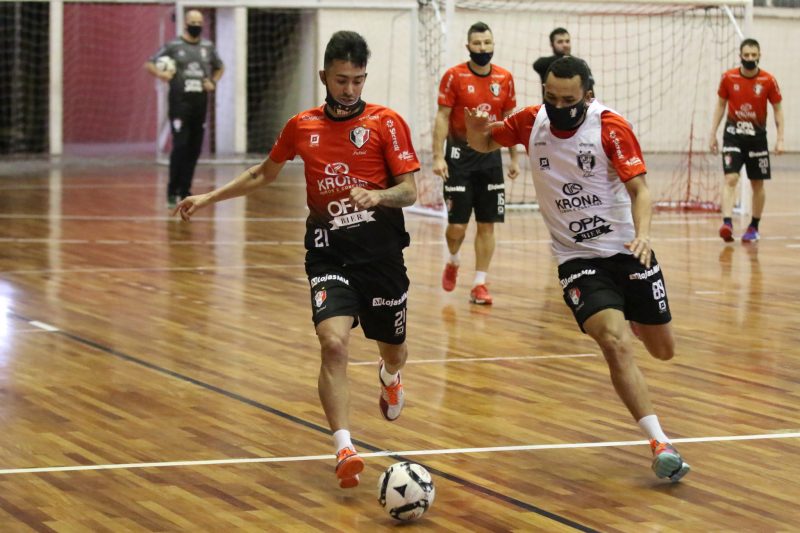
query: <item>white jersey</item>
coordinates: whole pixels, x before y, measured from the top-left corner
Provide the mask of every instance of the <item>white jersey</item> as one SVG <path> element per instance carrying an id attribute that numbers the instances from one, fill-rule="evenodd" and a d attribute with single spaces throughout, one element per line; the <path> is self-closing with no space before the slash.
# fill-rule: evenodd
<path id="1" fill-rule="evenodd" d="M 537 113 L 530 136 L 528 151 L 530 157 L 534 183 L 541 212 L 552 238 L 552 248 L 559 264 L 577 258 L 608 257 L 621 253 L 630 254 L 623 244 L 633 240 L 635 232 L 631 209 L 631 200 L 626 188 L 603 149 L 601 134 L 601 114 L 606 111 L 618 114 L 595 100 L 588 106 L 586 118 L 575 134 L 566 140 L 553 135 L 544 105 Z"/>

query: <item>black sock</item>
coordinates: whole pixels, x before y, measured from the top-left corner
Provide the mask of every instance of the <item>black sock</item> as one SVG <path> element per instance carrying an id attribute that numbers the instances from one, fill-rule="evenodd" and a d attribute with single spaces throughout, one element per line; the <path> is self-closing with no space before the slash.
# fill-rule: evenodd
<path id="1" fill-rule="evenodd" d="M 758 230 L 759 226 L 760 218 L 758 218 L 752 217 L 751 219 L 750 226 Z"/>
<path id="2" fill-rule="evenodd" d="M 732 217 L 725 217 L 723 218 L 723 222 L 725 225 L 729 225 L 732 226 Z"/>

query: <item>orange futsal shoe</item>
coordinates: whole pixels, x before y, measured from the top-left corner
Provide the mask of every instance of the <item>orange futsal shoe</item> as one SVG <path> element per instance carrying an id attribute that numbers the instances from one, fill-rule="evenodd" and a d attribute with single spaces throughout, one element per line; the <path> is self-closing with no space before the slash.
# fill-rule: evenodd
<path id="1" fill-rule="evenodd" d="M 470 302 L 475 304 L 482 305 L 491 305 L 493 302 L 492 296 L 489 294 L 487 286 L 484 284 L 475 286 L 470 293 Z"/>
<path id="2" fill-rule="evenodd" d="M 448 262 L 445 267 L 442 278 L 442 287 L 445 291 L 450 292 L 454 290 L 456 283 L 459 266 L 455 264 Z"/>
<path id="3" fill-rule="evenodd" d="M 382 414 L 386 420 L 393 421 L 399 418 L 404 405 L 404 393 L 400 373 L 398 372 L 396 381 L 392 385 L 386 386 L 380 376 L 380 371 L 384 365 L 383 359 L 379 364 L 379 381 L 381 385 L 381 395 L 379 399 L 379 406 Z"/>
<path id="4" fill-rule="evenodd" d="M 336 475 L 339 480 L 340 488 L 355 488 L 359 483 L 359 474 L 364 468 L 364 462 L 353 448 L 346 447 L 341 449 L 337 453 L 337 464 L 335 470 Z"/>

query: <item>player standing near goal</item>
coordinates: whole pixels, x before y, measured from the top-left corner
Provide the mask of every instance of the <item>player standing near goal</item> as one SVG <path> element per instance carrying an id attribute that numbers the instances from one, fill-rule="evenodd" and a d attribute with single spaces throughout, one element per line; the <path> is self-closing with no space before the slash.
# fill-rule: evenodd
<path id="1" fill-rule="evenodd" d="M 357 486 L 364 461 L 355 451 L 349 432 L 349 394 L 347 371 L 350 330 L 360 322 L 367 338 L 376 340 L 379 351 L 380 410 L 390 422 L 399 417 L 405 400 L 399 372 L 407 360 L 406 329 L 406 303 L 409 284 L 402 251 L 409 243 L 401 207 L 413 205 L 417 197 L 414 175 L 420 167 L 406 122 L 392 109 L 360 100 L 367 74 L 366 65 L 370 52 L 361 34 L 340 30 L 329 39 L 324 56 L 324 69 L 318 73 L 328 93 L 324 105 L 301 112 L 288 120 L 267 158 L 226 185 L 206 194 L 188 197 L 179 203 L 176 209 L 186 221 L 199 209 L 219 201 L 244 195 L 274 181 L 285 163 L 299 155 L 304 162 L 309 215 L 306 224 L 305 246 L 307 250 L 305 268 L 310 283 L 312 315 L 321 349 L 321 366 L 318 384 L 321 402 L 331 428 L 337 452 L 336 474 L 343 489 Z"/>
<path id="2" fill-rule="evenodd" d="M 741 169 L 745 165 L 752 190 L 752 216 L 750 224 L 740 239 L 745 243 L 759 240 L 759 224 L 765 203 L 764 181 L 771 178 L 770 161 L 766 134 L 767 102 L 772 103 L 777 130 L 776 155 L 783 153 L 784 137 L 784 120 L 781 105 L 782 97 L 776 80 L 772 75 L 758 67 L 760 56 L 760 45 L 755 39 L 744 39 L 740 46 L 741 67 L 728 70 L 723 74 L 718 91 L 718 101 L 713 117 L 710 138 L 710 149 L 713 154 L 718 152 L 717 130 L 727 105 L 727 117 L 724 129 L 722 154 L 725 182 L 723 186 L 721 207 L 723 216 L 723 224 L 719 230 L 720 237 L 727 242 L 733 242 L 732 212 Z"/>
<path id="3" fill-rule="evenodd" d="M 651 355 L 660 360 L 670 360 L 674 354 L 674 339 L 670 323 L 671 318 L 663 275 L 650 245 L 651 198 L 645 179 L 646 170 L 638 142 L 628 122 L 615 112 L 589 97 L 589 71 L 582 60 L 565 56 L 552 64 L 545 80 L 545 104 L 525 108 L 509 117 L 498 127 L 490 128 L 491 121 L 485 112 L 475 109 L 467 111 L 466 120 L 469 144 L 478 151 L 485 152 L 516 144 L 526 146 L 532 164 L 534 184 L 543 218 L 550 233 L 564 299 L 572 311 L 581 329 L 597 342 L 606 360 L 615 390 L 649 439 L 654 456 L 653 469 L 658 477 L 679 481 L 690 469 L 665 435 L 654 412 L 646 382 L 635 361 L 630 328 L 634 329 Z"/>
<path id="4" fill-rule="evenodd" d="M 546 75 L 551 64 L 556 60 L 562 57 L 571 55 L 571 38 L 566 28 L 558 27 L 551 31 L 549 38 L 550 44 L 554 55 L 540 57 L 532 65 L 533 69 L 540 77 L 542 84 L 544 84 Z M 589 90 L 594 92 L 594 80 L 589 69 Z M 587 63 L 587 69 L 589 68 Z"/>
<path id="5" fill-rule="evenodd" d="M 444 179 L 444 196 L 448 212 L 446 239 L 450 256 L 443 273 L 442 284 L 444 291 L 451 291 L 455 288 L 460 261 L 459 253 L 473 209 L 477 224 L 477 233 L 475 237 L 476 272 L 469 300 L 476 304 L 492 304 L 492 298 L 488 291 L 486 278 L 495 247 L 494 224 L 504 222 L 505 206 L 505 188 L 501 155 L 499 150 L 486 154 L 478 153 L 467 146 L 464 122 L 464 107 L 477 107 L 486 111 L 494 121 L 510 114 L 516 105 L 514 83 L 511 73 L 491 63 L 494 49 L 493 33 L 485 23 L 478 22 L 469 27 L 466 47 L 470 55 L 470 60 L 450 68 L 444 75 L 439 86 L 438 109 L 433 130 L 433 172 Z M 509 147 L 510 161 L 508 177 L 513 180 L 520 174 L 516 148 Z M 445 139 L 447 143 L 443 154 Z"/>
<path id="6" fill-rule="evenodd" d="M 185 26 L 182 35 L 161 47 L 145 64 L 145 68 L 153 75 L 169 83 L 168 113 L 172 134 L 172 146 L 167 194 L 168 208 L 174 208 L 177 201 L 190 195 L 194 171 L 202 149 L 208 98 L 207 94 L 213 92 L 224 71 L 224 67 L 213 42 L 201 38 L 204 20 L 201 11 L 190 10 L 185 13 Z M 162 56 L 171 57 L 175 62 L 176 70 L 172 72 L 157 69 L 156 60 Z"/>

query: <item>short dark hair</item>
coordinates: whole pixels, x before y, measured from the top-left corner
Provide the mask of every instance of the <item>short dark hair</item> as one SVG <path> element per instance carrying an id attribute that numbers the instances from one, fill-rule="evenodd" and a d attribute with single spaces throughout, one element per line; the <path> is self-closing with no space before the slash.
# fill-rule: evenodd
<path id="1" fill-rule="evenodd" d="M 549 38 L 551 46 L 554 44 L 554 40 L 557 35 L 565 34 L 569 34 L 569 33 L 565 28 L 561 27 L 557 27 L 549 34 Z"/>
<path id="2" fill-rule="evenodd" d="M 324 68 L 328 68 L 336 60 L 340 60 L 349 62 L 356 66 L 361 67 L 366 66 L 370 53 L 367 43 L 361 35 L 352 31 L 338 31 L 332 35 L 326 47 L 324 55 Z"/>
<path id="3" fill-rule="evenodd" d="M 587 91 L 592 89 L 592 79 L 590 69 L 584 60 L 571 56 L 565 56 L 553 61 L 548 69 L 544 79 L 547 80 L 547 76 L 551 73 L 556 77 L 560 78 L 569 79 L 577 75 L 580 79 L 582 88 Z"/>
<path id="4" fill-rule="evenodd" d="M 756 40 L 752 38 L 746 38 L 741 42 L 740 47 L 740 53 L 741 53 L 744 47 L 747 46 L 755 46 L 760 52 L 760 46 L 757 40 Z"/>
<path id="5" fill-rule="evenodd" d="M 482 33 L 488 31 L 491 33 L 490 27 L 485 23 L 480 21 L 475 23 L 468 29 L 467 40 L 469 43 L 470 38 L 473 33 Z"/>

